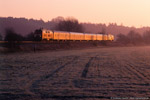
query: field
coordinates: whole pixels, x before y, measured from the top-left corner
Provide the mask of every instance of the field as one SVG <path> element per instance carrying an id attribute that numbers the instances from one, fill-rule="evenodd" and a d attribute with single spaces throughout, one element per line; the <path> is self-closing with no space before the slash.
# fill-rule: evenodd
<path id="1" fill-rule="evenodd" d="M 33 53 L 20 53 L 4 54 L 0 54 L 0 96 L 1 100 L 9 99 L 30 100 L 36 99 L 37 100 L 58 100 L 65 99 L 69 100 L 82 99 L 82 100 L 89 99 L 89 100 L 104 99 L 150 99 L 150 49 L 149 45 L 144 47 L 114 47 L 96 48 L 75 50 L 49 51 L 45 51 Z"/>

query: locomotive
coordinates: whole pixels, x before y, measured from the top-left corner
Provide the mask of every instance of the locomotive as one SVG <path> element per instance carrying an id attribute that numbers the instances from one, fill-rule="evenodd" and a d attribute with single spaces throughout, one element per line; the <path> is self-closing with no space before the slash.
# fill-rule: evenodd
<path id="1" fill-rule="evenodd" d="M 45 29 L 41 29 L 41 30 L 35 33 L 36 37 L 38 37 L 42 40 L 50 41 L 51 40 L 56 40 L 61 41 L 59 40 L 65 41 L 63 40 L 70 41 L 113 41 L 114 39 L 114 35 L 108 34 L 102 34 L 86 33 L 71 32 L 61 31 L 54 31 Z"/>

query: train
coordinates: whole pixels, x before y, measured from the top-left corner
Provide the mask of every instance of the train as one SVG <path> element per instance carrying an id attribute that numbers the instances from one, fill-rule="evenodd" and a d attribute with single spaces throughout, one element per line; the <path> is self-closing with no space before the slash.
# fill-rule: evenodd
<path id="1" fill-rule="evenodd" d="M 63 41 L 113 41 L 114 39 L 114 35 L 110 34 L 102 34 L 86 33 L 71 32 L 61 31 L 54 31 L 45 29 L 41 29 L 41 31 L 36 33 L 36 36 L 40 37 L 41 40 L 44 40 L 48 41 L 52 40 Z"/>

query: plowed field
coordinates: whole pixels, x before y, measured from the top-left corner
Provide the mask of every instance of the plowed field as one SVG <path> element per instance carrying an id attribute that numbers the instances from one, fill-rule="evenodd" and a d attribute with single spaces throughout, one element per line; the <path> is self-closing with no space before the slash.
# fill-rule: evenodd
<path id="1" fill-rule="evenodd" d="M 46 52 L 27 53 L 1 54 L 0 57 L 0 96 L 1 100 L 10 99 L 28 100 L 32 99 L 41 100 L 49 100 L 68 99 L 66 100 L 85 99 L 93 100 L 100 99 L 150 99 L 150 47 L 117 47 L 103 48 L 99 48 L 76 50 L 70 50 L 51 52 L 46 51 Z"/>

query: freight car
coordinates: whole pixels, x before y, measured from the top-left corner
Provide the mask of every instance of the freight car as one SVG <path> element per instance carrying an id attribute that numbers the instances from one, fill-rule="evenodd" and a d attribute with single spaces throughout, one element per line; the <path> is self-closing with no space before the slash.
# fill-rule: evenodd
<path id="1" fill-rule="evenodd" d="M 114 36 L 110 34 L 101 34 L 83 33 L 72 32 L 58 31 L 53 31 L 45 29 L 42 29 L 40 33 L 36 34 L 37 35 L 42 39 L 40 40 L 49 40 L 47 41 L 52 40 L 67 40 L 78 41 L 76 40 L 83 41 L 112 41 L 114 40 Z"/>

